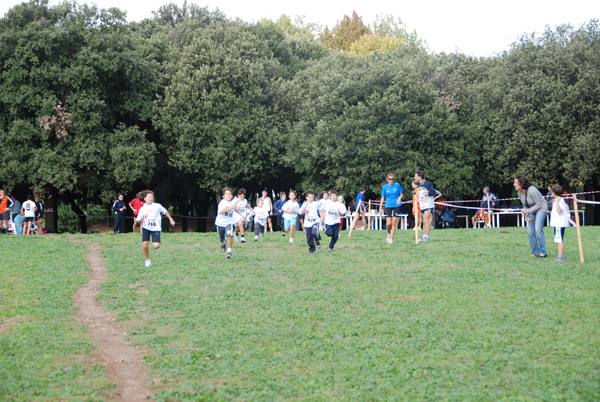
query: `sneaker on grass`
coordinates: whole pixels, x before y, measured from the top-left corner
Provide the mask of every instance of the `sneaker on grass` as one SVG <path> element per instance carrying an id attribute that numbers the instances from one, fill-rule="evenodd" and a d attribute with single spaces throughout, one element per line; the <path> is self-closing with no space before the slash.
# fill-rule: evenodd
<path id="1" fill-rule="evenodd" d="M 149 259 L 145 261 L 145 267 L 150 267 L 151 265 L 151 260 Z"/>

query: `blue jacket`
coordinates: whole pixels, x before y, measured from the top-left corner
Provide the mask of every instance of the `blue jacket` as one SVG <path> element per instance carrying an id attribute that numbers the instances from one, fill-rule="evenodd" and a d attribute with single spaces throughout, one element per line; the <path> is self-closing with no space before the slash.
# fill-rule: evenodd
<path id="1" fill-rule="evenodd" d="M 113 204 L 112 208 L 116 215 L 123 215 L 125 214 L 125 210 L 121 211 L 120 209 L 125 207 L 125 202 L 120 200 L 116 200 Z"/>

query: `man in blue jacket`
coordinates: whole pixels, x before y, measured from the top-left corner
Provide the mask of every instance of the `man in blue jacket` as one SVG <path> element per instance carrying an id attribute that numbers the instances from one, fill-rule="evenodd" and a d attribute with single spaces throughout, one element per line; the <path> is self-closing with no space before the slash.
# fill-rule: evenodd
<path id="1" fill-rule="evenodd" d="M 117 231 L 120 233 L 125 233 L 125 215 L 126 205 L 123 199 L 123 194 L 118 194 L 118 198 L 113 204 L 112 208 L 115 213 L 114 232 L 116 235 Z"/>

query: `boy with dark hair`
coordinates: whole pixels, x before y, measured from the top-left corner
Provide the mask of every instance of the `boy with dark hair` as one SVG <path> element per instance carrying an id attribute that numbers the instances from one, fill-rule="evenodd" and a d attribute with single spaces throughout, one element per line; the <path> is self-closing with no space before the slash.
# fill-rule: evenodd
<path id="1" fill-rule="evenodd" d="M 152 241 L 154 249 L 159 249 L 161 240 L 160 236 L 162 228 L 162 215 L 165 215 L 169 219 L 171 226 L 175 226 L 175 221 L 171 216 L 167 209 L 160 204 L 154 202 L 154 192 L 147 190 L 143 191 L 145 203 L 140 209 L 138 213 L 137 221 L 142 223 L 142 242 L 145 259 L 145 267 L 151 267 L 151 261 L 149 255 L 149 242 Z"/>
<path id="2" fill-rule="evenodd" d="M 318 203 L 314 200 L 315 196 L 314 191 L 310 190 L 306 192 L 306 199 L 299 212 L 300 213 L 305 215 L 304 226 L 306 240 L 309 248 L 308 251 L 312 254 L 316 250 L 316 246 L 315 242 L 318 238 L 319 222 L 319 208 Z"/>
<path id="3" fill-rule="evenodd" d="M 2 233 L 8 233 L 8 222 L 11 220 L 10 211 L 13 205 L 13 201 L 6 195 L 4 189 L 0 189 L 0 221 L 1 219 L 0 226 L 0 230 L 2 230 Z"/>
<path id="4" fill-rule="evenodd" d="M 238 223 L 240 218 L 245 219 L 238 211 L 238 206 L 233 200 L 233 192 L 230 188 L 226 187 L 223 190 L 223 197 L 218 206 L 217 216 L 215 220 L 215 223 L 221 244 L 222 251 L 227 251 L 226 258 L 232 258 L 232 251 L 233 239 L 235 227 Z"/>
<path id="5" fill-rule="evenodd" d="M 246 198 L 246 191 L 243 187 L 237 190 L 237 196 L 234 200 L 238 208 L 237 211 L 241 216 L 241 217 L 235 227 L 235 240 L 239 242 L 239 234 L 241 231 L 241 242 L 244 243 L 246 242 L 245 237 L 245 222 L 248 216 L 248 210 L 254 211 L 248 205 L 248 201 Z"/>
<path id="6" fill-rule="evenodd" d="M 341 225 L 341 219 L 347 211 L 345 205 L 338 201 L 338 194 L 336 190 L 332 190 L 328 192 L 330 199 L 325 202 L 323 208 L 323 213 L 321 218 L 325 225 L 326 229 L 326 235 L 330 236 L 331 240 L 329 246 L 329 251 L 334 251 L 335 244 L 339 238 L 339 234 Z"/>
<path id="7" fill-rule="evenodd" d="M 24 219 L 25 229 L 25 235 L 29 235 L 31 231 L 32 224 L 35 218 L 35 214 L 37 207 L 34 201 L 32 195 L 28 194 L 27 199 L 22 205 L 21 211 L 21 215 Z"/>

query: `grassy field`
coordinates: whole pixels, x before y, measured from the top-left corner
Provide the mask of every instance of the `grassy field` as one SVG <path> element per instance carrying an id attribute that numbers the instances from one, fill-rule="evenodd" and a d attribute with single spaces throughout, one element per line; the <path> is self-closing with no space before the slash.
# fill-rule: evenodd
<path id="1" fill-rule="evenodd" d="M 57 236 L 30 237 L 2 235 L 0 239 L 0 401 L 98 401 L 114 396 L 114 387 L 109 383 L 103 368 L 93 361 L 95 354 L 88 328 L 78 325 L 74 318 L 73 296 L 77 289 L 86 282 L 85 275 L 90 271 L 85 259 L 86 250 L 83 246 L 66 242 Z"/>
<path id="2" fill-rule="evenodd" d="M 431 243 L 415 245 L 413 231 L 400 231 L 393 246 L 386 246 L 383 232 L 355 231 L 349 240 L 345 231 L 333 254 L 323 249 L 309 256 L 300 232 L 293 246 L 279 235 L 268 235 L 264 241 L 234 244 L 234 259 L 226 261 L 215 234 L 163 234 L 163 248 L 151 254 L 153 267 L 144 268 L 139 234 L 71 236 L 101 243 L 110 278 L 102 287 L 102 301 L 117 314 L 135 344 L 144 346 L 157 401 L 341 401 L 454 400 L 459 401 L 600 400 L 600 247 L 600 227 L 583 227 L 586 264 L 578 262 L 575 230 L 566 231 L 567 264 L 555 264 L 556 245 L 548 243 L 550 259 L 531 259 L 526 232 L 523 228 L 433 231 Z M 110 395 L 101 369 L 84 363 L 92 351 L 88 334 L 73 322 L 72 296 L 86 270 L 81 246 L 64 247 L 59 239 L 11 239 L 10 249 L 22 256 L 28 249 L 30 240 L 54 257 L 41 282 L 38 264 L 23 264 L 7 273 L 3 257 L 0 318 L 27 316 L 29 325 L 40 325 L 38 337 L 68 346 L 54 347 L 67 356 L 79 356 L 77 374 L 61 382 L 50 375 L 33 341 L 23 344 L 21 332 L 25 322 L 0 335 L 0 378 L 10 378 L 10 386 L 0 384 L 0 400 L 30 389 L 24 373 L 37 373 L 38 400 L 82 400 L 71 388 L 82 385 L 90 399 Z M 41 299 L 60 300 L 61 308 L 52 308 L 52 315 L 33 313 Z M 13 354 L 21 364 L 7 365 Z M 17 282 L 27 292 L 15 292 Z M 63 259 L 73 266 L 62 267 Z"/>

